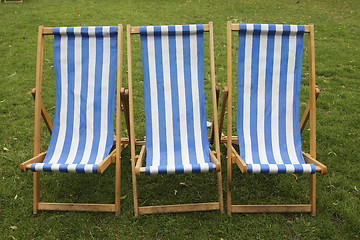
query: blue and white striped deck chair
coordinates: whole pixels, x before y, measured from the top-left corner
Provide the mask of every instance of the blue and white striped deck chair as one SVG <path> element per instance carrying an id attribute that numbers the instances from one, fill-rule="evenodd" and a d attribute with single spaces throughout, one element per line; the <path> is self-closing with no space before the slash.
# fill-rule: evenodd
<path id="1" fill-rule="evenodd" d="M 326 167 L 315 160 L 316 156 L 315 149 L 315 95 L 313 26 L 250 24 L 234 24 L 228 23 L 228 84 L 228 136 L 231 136 L 232 126 L 232 108 L 231 43 L 231 31 L 237 31 L 239 39 L 237 86 L 237 139 L 240 155 L 232 145 L 233 137 L 227 137 L 228 161 L 228 191 L 231 185 L 231 160 L 235 161 L 243 173 L 306 173 L 311 174 L 311 199 L 309 205 L 274 205 L 270 206 L 236 205 L 231 205 L 231 189 L 228 193 L 228 215 L 232 212 L 311 212 L 315 215 L 315 175 L 316 171 L 326 174 Z M 309 33 L 310 79 L 310 154 L 303 153 L 301 149 L 300 126 L 300 88 L 302 64 L 303 36 L 305 32 Z"/>
<path id="2" fill-rule="evenodd" d="M 121 66 L 120 62 L 122 39 L 122 25 L 107 27 L 63 27 L 49 28 L 39 27 L 38 55 L 35 103 L 35 127 L 34 158 L 21 164 L 21 170 L 31 169 L 35 175 L 34 188 L 38 193 L 39 172 L 102 173 L 112 162 L 116 164 L 116 195 L 115 204 L 63 204 L 43 203 L 39 202 L 39 194 L 34 194 L 34 214 L 39 210 L 66 210 L 119 212 L 120 196 L 120 152 L 125 145 L 121 146 L 120 131 L 120 125 L 117 124 L 116 146 L 111 152 L 114 142 L 115 91 L 117 86 L 118 95 L 117 104 L 117 123 L 121 123 L 119 113 L 120 106 Z M 56 83 L 55 110 L 52 132 L 50 143 L 47 152 L 40 154 L 40 114 L 43 114 L 45 121 L 50 121 L 44 107 L 42 110 L 41 91 L 42 77 L 40 73 L 42 71 L 43 35 L 50 35 L 54 35 L 54 67 Z"/>
<path id="3" fill-rule="evenodd" d="M 219 156 L 219 140 L 216 144 L 216 153 L 210 150 L 207 134 L 207 128 L 204 85 L 204 32 L 209 32 L 210 39 L 211 79 L 214 94 L 215 86 L 212 32 L 212 23 L 202 25 L 151 26 L 133 27 L 128 26 L 128 44 L 131 40 L 130 34 L 140 33 L 142 62 L 143 66 L 145 114 L 146 142 L 142 147 L 139 157 L 135 156 L 135 139 L 132 131 L 130 135 L 132 145 L 134 200 L 135 215 L 142 214 L 171 212 L 196 211 L 222 209 L 222 194 L 219 194 L 219 202 L 181 205 L 137 207 L 136 175 L 141 173 L 150 174 L 194 173 L 218 170 L 218 186 L 221 190 L 221 182 L 220 163 L 216 156 Z M 132 99 L 131 54 L 131 49 L 129 46 L 129 86 L 130 112 L 133 112 Z M 146 150 L 146 167 L 142 167 L 142 163 Z M 134 128 L 134 122 L 130 120 L 131 132 Z M 213 107 L 214 116 L 217 116 L 217 109 Z M 216 106 L 214 100 L 212 105 Z"/>

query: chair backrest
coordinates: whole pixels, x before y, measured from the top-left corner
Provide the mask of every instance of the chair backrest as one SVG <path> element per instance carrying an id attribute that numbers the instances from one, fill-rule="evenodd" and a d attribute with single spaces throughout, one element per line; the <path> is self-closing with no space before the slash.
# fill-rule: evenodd
<path id="1" fill-rule="evenodd" d="M 237 93 L 237 129 L 240 152 L 240 156 L 247 164 L 262 165 L 283 165 L 282 169 L 278 167 L 266 171 L 282 173 L 291 172 L 299 173 L 316 171 L 313 165 L 304 166 L 305 162 L 302 155 L 300 131 L 300 87 L 301 79 L 304 26 L 291 25 L 239 24 L 238 82 Z M 256 169 L 249 169 L 249 172 L 254 171 Z"/>
<path id="2" fill-rule="evenodd" d="M 143 67 L 146 135 L 146 146 L 147 150 L 146 173 L 172 173 L 212 171 L 212 166 L 209 156 L 209 145 L 207 137 L 207 127 L 204 88 L 204 39 L 203 35 L 204 25 L 177 25 L 175 26 L 154 26 L 140 27 L 141 45 Z"/>
<path id="3" fill-rule="evenodd" d="M 96 164 L 100 163 L 109 153 L 113 143 L 114 129 L 115 93 L 117 58 L 117 27 L 63 27 L 53 28 L 54 42 L 54 66 L 56 81 L 56 100 L 53 132 L 47 154 L 42 164 L 32 164 L 32 171 L 94 172 L 96 172 Z"/>

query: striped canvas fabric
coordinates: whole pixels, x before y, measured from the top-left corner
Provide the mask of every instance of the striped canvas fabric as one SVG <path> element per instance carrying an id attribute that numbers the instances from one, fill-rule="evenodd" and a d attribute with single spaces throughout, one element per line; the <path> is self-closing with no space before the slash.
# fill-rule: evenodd
<path id="1" fill-rule="evenodd" d="M 300 132 L 300 90 L 302 59 L 304 26 L 286 25 L 240 24 L 239 37 L 237 108 L 237 132 L 239 140 L 240 155 L 248 166 L 248 173 L 315 173 L 315 166 L 311 164 L 306 164 L 302 155 Z"/>
<path id="2" fill-rule="evenodd" d="M 96 173 L 96 167 L 109 153 L 113 143 L 114 129 L 115 94 L 117 55 L 117 27 L 62 27 L 53 29 L 54 39 L 54 64 L 56 83 L 56 100 L 52 135 L 46 156 L 43 163 L 34 163 L 31 167 L 32 171 L 41 171 L 50 172 L 54 171 L 67 172 L 77 172 Z"/>
<path id="3" fill-rule="evenodd" d="M 204 81 L 204 52 L 203 25 L 177 25 L 175 26 L 154 26 L 140 27 L 142 60 L 143 64 L 146 136 L 146 174 L 184 173 L 191 172 L 208 172 L 214 170 L 209 155 L 209 145 L 207 137 L 205 98 L 203 85 Z"/>

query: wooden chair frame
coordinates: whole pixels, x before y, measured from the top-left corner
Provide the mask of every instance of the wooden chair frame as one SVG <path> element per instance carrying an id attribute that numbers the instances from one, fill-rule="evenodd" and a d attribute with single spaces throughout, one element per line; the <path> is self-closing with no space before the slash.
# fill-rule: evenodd
<path id="1" fill-rule="evenodd" d="M 227 135 L 233 137 L 221 136 L 221 142 L 226 144 L 227 150 L 227 212 L 230 217 L 232 212 L 239 213 L 277 212 L 310 212 L 312 216 L 316 216 L 316 174 L 310 174 L 310 199 L 309 204 L 293 205 L 232 205 L 231 193 L 232 169 L 232 163 L 236 163 L 243 174 L 247 173 L 248 167 L 233 146 L 233 144 L 238 144 L 238 140 L 237 136 L 232 136 L 232 31 L 239 31 L 239 24 L 233 24 L 228 20 L 227 27 L 227 87 L 225 87 L 222 102 L 220 118 L 220 127 L 219 131 L 221 132 L 224 118 L 226 102 L 227 100 Z M 311 24 L 305 26 L 305 31 L 308 35 L 309 67 L 309 83 L 310 89 L 309 93 L 310 99 L 300 123 L 301 133 L 310 117 L 310 154 L 303 152 L 305 162 L 314 164 L 316 168 L 316 172 L 320 172 L 324 176 L 327 171 L 327 167 L 316 160 L 316 100 L 319 94 L 319 90 L 315 86 L 315 59 L 314 36 L 314 26 Z"/>
<path id="2" fill-rule="evenodd" d="M 213 125 L 215 137 L 215 151 L 210 150 L 210 158 L 217 172 L 218 196 L 218 202 L 205 203 L 189 204 L 166 205 L 158 206 L 149 206 L 139 207 L 138 204 L 137 181 L 136 177 L 145 171 L 145 167 L 142 166 L 146 150 L 145 141 L 135 141 L 134 124 L 133 95 L 132 67 L 131 42 L 131 34 L 140 34 L 140 27 L 127 25 L 127 45 L 128 67 L 129 106 L 130 134 L 131 160 L 133 188 L 134 210 L 135 218 L 140 214 L 167 213 L 172 212 L 208 211 L 209 210 L 219 210 L 223 212 L 222 176 L 221 173 L 220 146 L 217 116 L 215 76 L 214 52 L 213 41 L 213 25 L 211 21 L 209 24 L 204 24 L 204 32 L 209 32 L 210 65 L 213 112 Z M 135 146 L 142 146 L 139 155 L 136 155 L 135 150 Z"/>
<path id="3" fill-rule="evenodd" d="M 23 3 L 23 0 L 13 0 L 15 1 L 4 0 L 4 3 Z M 0 4 L 1 2 L 1 0 L 0 0 Z"/>
<path id="4" fill-rule="evenodd" d="M 121 156 L 121 152 L 128 144 L 122 142 L 121 135 L 121 101 L 122 71 L 121 57 L 122 49 L 122 36 L 123 28 L 120 23 L 118 26 L 118 37 L 117 42 L 118 46 L 117 59 L 117 81 L 116 86 L 117 90 L 116 95 L 116 136 L 114 140 L 115 149 L 97 166 L 97 173 L 102 174 L 111 163 L 115 163 L 115 204 L 91 204 L 69 203 L 50 203 L 40 202 L 40 172 L 33 172 L 33 213 L 37 214 L 38 210 L 76 211 L 113 212 L 118 215 L 120 208 L 120 186 Z M 34 157 L 20 165 L 20 169 L 24 172 L 30 169 L 32 163 L 41 163 L 44 159 L 46 155 L 46 152 L 40 153 L 41 135 L 41 116 L 42 116 L 51 135 L 52 132 L 52 123 L 41 98 L 42 92 L 43 53 L 44 47 L 44 35 L 53 35 L 53 28 L 46 28 L 39 25 L 38 32 L 37 57 L 36 74 L 36 88 L 32 90 L 32 94 L 35 100 L 34 148 Z M 125 111 L 125 117 L 127 117 Z"/>

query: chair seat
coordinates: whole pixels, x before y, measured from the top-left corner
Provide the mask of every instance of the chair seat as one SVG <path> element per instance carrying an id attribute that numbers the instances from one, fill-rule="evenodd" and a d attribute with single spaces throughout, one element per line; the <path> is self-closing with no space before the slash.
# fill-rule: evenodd
<path id="1" fill-rule="evenodd" d="M 317 171 L 316 170 L 315 166 L 312 164 L 247 164 L 248 168 L 248 173 L 267 173 L 271 174 L 286 173 L 294 174 L 307 173 L 313 174 Z"/>
<path id="2" fill-rule="evenodd" d="M 59 164 L 39 163 L 35 163 L 31 165 L 31 170 L 35 172 L 41 172 L 39 171 L 50 172 L 60 172 L 81 173 L 96 173 L 98 164 Z"/>

